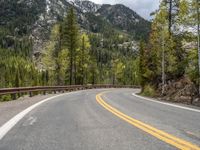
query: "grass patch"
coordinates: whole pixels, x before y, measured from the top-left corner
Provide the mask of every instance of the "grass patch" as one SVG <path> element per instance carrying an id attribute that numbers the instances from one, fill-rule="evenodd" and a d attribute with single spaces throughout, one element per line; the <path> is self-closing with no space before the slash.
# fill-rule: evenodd
<path id="1" fill-rule="evenodd" d="M 12 100 L 12 98 L 10 94 L 8 95 L 6 95 L 0 96 L 0 102 L 8 101 Z"/>

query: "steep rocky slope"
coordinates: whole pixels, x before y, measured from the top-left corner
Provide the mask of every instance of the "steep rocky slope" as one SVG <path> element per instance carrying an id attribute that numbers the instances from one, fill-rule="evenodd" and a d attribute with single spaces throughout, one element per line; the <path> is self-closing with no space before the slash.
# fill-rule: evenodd
<path id="1" fill-rule="evenodd" d="M 104 18 L 110 23 L 117 28 L 126 32 L 132 35 L 137 39 L 144 38 L 148 36 L 148 32 L 150 28 L 150 23 L 137 14 L 137 13 L 123 5 L 119 4 L 115 4 L 117 5 L 102 5 L 102 6 L 97 12 L 97 14 L 102 16 Z"/>

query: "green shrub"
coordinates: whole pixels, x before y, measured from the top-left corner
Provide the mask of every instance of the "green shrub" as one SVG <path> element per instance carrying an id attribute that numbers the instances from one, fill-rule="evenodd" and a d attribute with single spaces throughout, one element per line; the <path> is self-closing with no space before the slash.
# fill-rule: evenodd
<path id="1" fill-rule="evenodd" d="M 11 95 L 3 95 L 5 96 L 0 96 L 0 102 L 4 101 L 8 101 L 12 100 Z"/>
<path id="2" fill-rule="evenodd" d="M 153 86 L 149 85 L 145 85 L 142 93 L 141 94 L 141 95 L 146 96 L 154 97 L 156 94 L 156 92 Z"/>

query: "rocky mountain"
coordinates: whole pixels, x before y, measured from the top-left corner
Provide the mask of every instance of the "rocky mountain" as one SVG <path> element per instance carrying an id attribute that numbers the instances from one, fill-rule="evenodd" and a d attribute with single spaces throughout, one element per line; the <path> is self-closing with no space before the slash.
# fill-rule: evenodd
<path id="1" fill-rule="evenodd" d="M 138 39 L 143 38 L 148 36 L 148 31 L 150 27 L 150 23 L 140 16 L 137 13 L 125 6 L 120 4 L 115 4 L 117 5 L 102 5 L 102 7 L 98 10 L 96 14 L 101 16 L 104 18 L 115 27 L 128 33 L 132 35 L 136 38 Z"/>
<path id="2" fill-rule="evenodd" d="M 94 2 L 83 0 L 75 0 L 73 1 L 69 1 L 71 4 L 78 8 L 83 12 L 85 13 L 88 12 L 94 13 L 101 8 L 101 5 L 93 3 Z"/>
<path id="3" fill-rule="evenodd" d="M 0 0 L 0 45 L 7 48 L 11 47 L 14 43 L 14 39 L 18 38 L 19 39 L 25 36 L 29 38 L 33 39 L 33 50 L 35 53 L 40 52 L 43 48 L 44 43 L 49 37 L 52 26 L 63 19 L 67 11 L 70 7 L 74 7 L 77 13 L 79 25 L 84 29 L 93 32 L 103 32 L 105 26 L 108 27 L 113 28 L 122 32 L 128 34 L 135 39 L 145 39 L 148 37 L 148 33 L 150 29 L 150 23 L 137 14 L 137 13 L 125 6 L 120 4 L 114 5 L 100 5 L 89 1 L 73 0 L 10 0 Z"/>

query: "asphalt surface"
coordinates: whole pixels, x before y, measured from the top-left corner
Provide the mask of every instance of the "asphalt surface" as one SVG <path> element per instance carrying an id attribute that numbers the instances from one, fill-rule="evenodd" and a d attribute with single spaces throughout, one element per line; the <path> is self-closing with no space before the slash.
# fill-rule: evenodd
<path id="1" fill-rule="evenodd" d="M 166 143 L 128 123 L 113 114 L 101 106 L 96 100 L 96 95 L 101 92 L 106 91 L 106 89 L 99 90 L 88 90 L 67 94 L 44 103 L 33 110 L 27 115 L 15 126 L 7 134 L 0 142 L 0 150 L 171 150 L 178 149 L 173 146 Z M 200 113 L 192 111 L 156 103 L 132 96 L 132 93 L 138 91 L 131 89 L 116 89 L 114 90 L 109 90 L 110 92 L 104 94 L 102 97 L 105 101 L 122 112 L 134 118 L 177 137 L 197 145 L 200 146 Z"/>
<path id="2" fill-rule="evenodd" d="M 6 122 L 12 118 L 17 114 L 21 112 L 23 110 L 30 106 L 43 100 L 44 99 L 54 96 L 56 94 L 49 94 L 47 95 L 39 95 L 31 97 L 30 98 L 27 94 L 27 96 L 21 97 L 19 99 L 11 101 L 1 102 L 0 103 L 0 126 L 1 126 L 6 123 Z"/>

